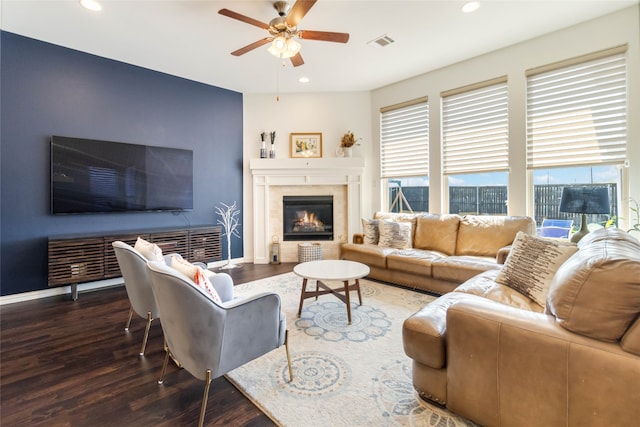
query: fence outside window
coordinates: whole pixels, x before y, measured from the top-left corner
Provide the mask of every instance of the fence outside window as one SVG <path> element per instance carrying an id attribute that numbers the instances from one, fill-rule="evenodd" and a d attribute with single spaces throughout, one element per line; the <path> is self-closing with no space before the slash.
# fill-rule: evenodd
<path id="1" fill-rule="evenodd" d="M 450 213 L 460 214 L 489 215 L 507 215 L 507 186 L 449 186 Z M 534 185 L 534 217 L 539 227 L 545 218 L 560 219 L 573 219 L 576 224 L 580 224 L 580 214 L 558 212 L 563 188 L 574 185 Z M 391 210 L 399 213 L 401 206 L 403 211 L 429 212 L 429 187 L 389 187 L 389 201 L 400 199 L 399 195 L 400 191 L 409 205 L 396 203 Z M 603 225 L 612 217 L 616 217 L 613 225 L 617 225 L 617 186 L 614 182 L 607 184 L 581 184 L 576 186 L 607 187 L 609 192 L 610 208 L 611 214 L 587 214 L 588 223 L 597 223 Z"/>

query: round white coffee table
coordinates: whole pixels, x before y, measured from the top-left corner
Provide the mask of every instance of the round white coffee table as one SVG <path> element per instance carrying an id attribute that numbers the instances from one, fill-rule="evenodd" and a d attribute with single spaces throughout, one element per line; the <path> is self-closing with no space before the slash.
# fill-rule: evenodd
<path id="1" fill-rule="evenodd" d="M 305 299 L 327 294 L 333 294 L 346 304 L 348 321 L 351 325 L 350 296 L 350 291 L 357 290 L 360 305 L 362 305 L 362 298 L 360 288 L 359 279 L 368 275 L 370 271 L 368 266 L 358 262 L 343 260 L 318 260 L 298 264 L 294 268 L 294 273 L 303 278 L 302 288 L 298 314 L 298 318 L 301 314 L 303 303 Z M 331 288 L 324 283 L 325 280 L 343 281 L 344 287 L 335 289 Z M 306 290 L 308 280 L 316 280 L 316 287 L 315 291 L 308 291 Z M 352 280 L 356 281 L 352 284 L 348 284 Z"/>

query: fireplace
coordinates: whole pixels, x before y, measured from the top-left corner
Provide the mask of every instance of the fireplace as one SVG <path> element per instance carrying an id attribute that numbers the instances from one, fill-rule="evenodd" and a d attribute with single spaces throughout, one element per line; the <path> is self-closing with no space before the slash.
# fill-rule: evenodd
<path id="1" fill-rule="evenodd" d="M 333 240 L 333 196 L 283 196 L 283 241 L 289 241 L 312 240 Z"/>

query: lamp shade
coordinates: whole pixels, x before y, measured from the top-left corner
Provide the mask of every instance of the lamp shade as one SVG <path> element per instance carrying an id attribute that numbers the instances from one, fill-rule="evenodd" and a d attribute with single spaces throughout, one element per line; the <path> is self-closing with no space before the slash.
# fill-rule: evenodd
<path id="1" fill-rule="evenodd" d="M 563 189 L 561 201 L 559 209 L 560 212 L 588 214 L 609 214 L 610 212 L 608 189 L 605 187 L 565 187 Z"/>

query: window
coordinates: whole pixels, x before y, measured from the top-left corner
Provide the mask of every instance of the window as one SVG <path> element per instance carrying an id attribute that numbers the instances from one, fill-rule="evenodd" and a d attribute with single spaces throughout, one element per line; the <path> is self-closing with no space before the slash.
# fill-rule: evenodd
<path id="1" fill-rule="evenodd" d="M 555 207 L 559 202 L 562 187 L 569 185 L 605 185 L 609 190 L 612 211 L 605 217 L 590 214 L 588 220 L 591 224 L 602 225 L 609 218 L 616 219 L 621 181 L 621 168 L 627 160 L 627 112 L 626 99 L 627 95 L 625 46 L 623 46 L 527 71 L 527 168 L 532 171 L 534 188 L 533 195 L 534 218 L 539 225 L 544 218 L 569 218 Z M 581 219 L 575 215 L 576 224 Z"/>
<path id="2" fill-rule="evenodd" d="M 508 97 L 506 76 L 496 79 L 442 93 L 443 172 L 447 177 L 449 204 L 449 212 L 463 214 L 507 214 L 508 144 Z"/>
<path id="3" fill-rule="evenodd" d="M 385 191 L 384 197 L 389 211 L 428 211 L 429 116 L 428 103 L 428 98 L 422 98 L 381 109 L 380 117 L 381 165 L 381 177 Z"/>

